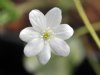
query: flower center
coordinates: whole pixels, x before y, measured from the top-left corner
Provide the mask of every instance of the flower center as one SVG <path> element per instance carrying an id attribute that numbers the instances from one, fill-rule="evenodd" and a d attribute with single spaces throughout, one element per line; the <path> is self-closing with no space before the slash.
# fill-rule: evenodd
<path id="1" fill-rule="evenodd" d="M 45 40 L 49 39 L 50 35 L 49 32 L 44 32 L 43 37 Z"/>
<path id="2" fill-rule="evenodd" d="M 42 33 L 42 37 L 44 40 L 48 40 L 53 37 L 54 33 L 49 27 Z"/>

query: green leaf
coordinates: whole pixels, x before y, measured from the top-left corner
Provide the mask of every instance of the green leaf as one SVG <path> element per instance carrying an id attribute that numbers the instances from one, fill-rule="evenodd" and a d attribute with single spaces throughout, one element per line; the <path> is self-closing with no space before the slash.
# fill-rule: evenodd
<path id="1" fill-rule="evenodd" d="M 6 24 L 10 19 L 9 14 L 5 11 L 1 11 L 0 14 L 0 26 L 2 26 Z"/>

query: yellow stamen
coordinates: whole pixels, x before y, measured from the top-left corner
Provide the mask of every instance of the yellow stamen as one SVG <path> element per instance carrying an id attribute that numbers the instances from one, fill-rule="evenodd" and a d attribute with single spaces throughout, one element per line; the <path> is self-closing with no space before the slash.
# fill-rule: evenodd
<path id="1" fill-rule="evenodd" d="M 50 36 L 48 32 L 47 32 L 46 31 L 43 35 L 43 37 L 46 41 Z"/>

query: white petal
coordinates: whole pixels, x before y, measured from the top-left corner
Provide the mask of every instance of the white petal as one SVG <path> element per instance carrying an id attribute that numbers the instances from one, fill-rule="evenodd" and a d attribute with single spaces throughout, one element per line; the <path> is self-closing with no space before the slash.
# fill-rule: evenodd
<path id="1" fill-rule="evenodd" d="M 54 38 L 50 40 L 50 44 L 51 48 L 55 51 L 53 52 L 57 54 L 57 55 L 64 56 L 68 56 L 70 52 L 70 49 L 67 43 L 61 39 L 54 37 L 56 38 Z"/>
<path id="2" fill-rule="evenodd" d="M 51 56 L 51 51 L 50 47 L 48 43 L 45 43 L 43 50 L 38 54 L 38 61 L 39 59 L 40 63 L 45 64 L 48 62 Z"/>
<path id="3" fill-rule="evenodd" d="M 34 31 L 32 27 L 28 27 L 26 28 L 21 31 L 19 36 L 21 40 L 25 41 L 26 42 L 27 42 L 35 38 L 37 38 L 41 35 L 39 33 Z"/>
<path id="4" fill-rule="evenodd" d="M 27 44 L 24 49 L 24 54 L 27 56 L 32 56 L 36 55 L 43 49 L 44 45 L 44 40 L 39 38 L 35 39 L 34 39 Z"/>
<path id="5" fill-rule="evenodd" d="M 73 35 L 74 31 L 72 28 L 73 27 L 71 27 L 67 24 L 63 24 L 61 25 L 60 25 L 54 29 L 53 29 L 55 33 L 56 37 L 58 37 L 65 40 L 68 39 Z"/>
<path id="6" fill-rule="evenodd" d="M 56 7 L 47 12 L 46 16 L 47 20 L 47 25 L 51 27 L 54 27 L 60 24 L 62 19 L 62 17 L 61 13 L 62 13 L 60 9 Z"/>
<path id="7" fill-rule="evenodd" d="M 45 29 L 46 25 L 46 19 L 43 13 L 40 11 L 36 9 L 34 10 L 32 10 L 29 14 L 29 19 L 33 27 L 35 27 L 35 28 L 39 30 L 36 30 L 40 32 Z M 38 28 L 36 28 L 36 27 L 37 27 Z"/>

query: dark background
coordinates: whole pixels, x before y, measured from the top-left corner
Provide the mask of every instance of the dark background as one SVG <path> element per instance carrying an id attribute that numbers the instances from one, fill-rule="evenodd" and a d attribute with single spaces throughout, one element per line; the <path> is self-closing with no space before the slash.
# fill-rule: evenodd
<path id="1" fill-rule="evenodd" d="M 23 60 L 23 51 L 24 45 L 22 41 L 18 38 L 18 34 L 14 34 L 15 33 L 10 31 L 10 33 L 6 33 L 10 35 L 9 37 L 8 35 L 4 34 L 6 35 L 4 35 L 1 37 L 0 38 L 0 75 L 32 75 L 25 71 L 25 69 L 23 67 L 22 58 Z M 77 67 L 75 67 L 74 71 L 74 75 L 96 75 L 89 63 L 86 57 L 81 64 Z M 8 37 L 8 39 L 4 39 L 7 37 Z M 13 35 L 11 35 L 9 34 L 12 34 Z M 12 37 L 13 36 L 15 37 Z"/>

